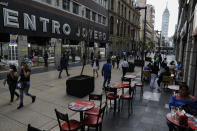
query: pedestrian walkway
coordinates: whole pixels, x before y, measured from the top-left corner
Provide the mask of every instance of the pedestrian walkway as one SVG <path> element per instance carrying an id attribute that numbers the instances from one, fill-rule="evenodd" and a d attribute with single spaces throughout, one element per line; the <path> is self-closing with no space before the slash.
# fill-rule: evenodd
<path id="1" fill-rule="evenodd" d="M 17 100 L 13 105 L 8 105 L 9 99 L 9 93 L 7 87 L 3 87 L 2 80 L 0 82 L 0 127 L 1 131 L 9 131 L 14 129 L 16 131 L 25 131 L 27 128 L 27 126 L 30 122 L 33 126 L 47 130 L 55 131 L 59 131 L 59 129 L 54 110 L 56 108 L 61 112 L 67 112 L 70 118 L 79 119 L 79 113 L 72 111 L 68 109 L 68 104 L 73 101 L 80 98 L 73 97 L 66 94 L 66 82 L 67 78 L 65 72 L 62 73 L 62 79 L 58 79 L 58 72 L 54 70 L 47 72 L 32 74 L 31 79 L 31 85 L 30 92 L 37 96 L 36 102 L 32 105 L 30 97 L 24 97 L 24 108 L 17 110 L 18 102 Z M 137 93 L 135 96 L 133 105 L 134 107 L 134 113 L 129 118 L 126 111 L 118 113 L 114 116 L 110 108 L 105 116 L 103 127 L 103 131 L 115 130 L 120 131 L 155 131 L 166 131 L 167 127 L 165 119 L 165 115 L 168 111 L 166 105 L 169 101 L 169 94 L 163 93 L 157 93 L 156 90 L 150 90 L 148 84 L 144 88 L 144 94 L 140 98 L 139 89 L 137 89 Z M 103 76 L 102 78 L 99 70 L 99 77 L 95 79 L 95 89 L 94 93 L 103 93 L 102 88 Z M 112 71 L 112 83 L 120 83 L 121 70 L 114 68 Z M 77 66 L 69 68 L 69 73 L 73 76 L 79 75 L 81 71 L 82 66 Z M 90 65 L 86 65 L 84 71 L 84 75 L 93 75 L 92 69 Z M 133 74 L 140 78 L 141 68 L 136 66 L 134 73 L 128 73 Z M 100 70 L 104 62 L 101 62 L 100 65 L 101 65 Z M 82 99 L 89 99 L 86 97 Z"/>

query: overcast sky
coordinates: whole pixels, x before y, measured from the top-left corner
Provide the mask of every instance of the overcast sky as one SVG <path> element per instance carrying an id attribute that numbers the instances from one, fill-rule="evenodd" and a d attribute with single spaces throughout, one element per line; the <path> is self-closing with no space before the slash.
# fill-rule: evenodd
<path id="1" fill-rule="evenodd" d="M 168 36 L 170 37 L 174 34 L 175 30 L 175 25 L 177 24 L 178 14 L 178 0 L 147 0 L 147 4 L 150 4 L 154 6 L 155 8 L 155 30 L 161 30 L 162 18 L 163 11 L 165 10 L 167 1 L 168 1 L 168 8 L 170 13 L 169 26 Z"/>

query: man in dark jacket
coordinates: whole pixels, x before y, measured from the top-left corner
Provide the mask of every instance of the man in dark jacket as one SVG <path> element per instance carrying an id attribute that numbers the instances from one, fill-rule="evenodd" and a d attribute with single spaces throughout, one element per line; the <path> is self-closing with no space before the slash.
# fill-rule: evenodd
<path id="1" fill-rule="evenodd" d="M 57 78 L 61 79 L 61 77 L 62 79 L 61 74 L 64 68 L 66 70 L 67 76 L 71 76 L 70 75 L 68 72 L 68 67 L 67 69 L 68 65 L 68 59 L 64 53 L 63 56 L 60 60 L 60 68 L 59 77 Z"/>
<path id="2" fill-rule="evenodd" d="M 107 84 L 109 84 L 111 79 L 111 68 L 112 70 L 111 60 L 109 59 L 108 58 L 107 63 L 104 64 L 102 70 L 102 76 L 104 76 L 103 88 L 103 90 L 107 81 Z"/>
<path id="3" fill-rule="evenodd" d="M 48 67 L 48 54 L 46 50 L 44 56 L 45 67 Z"/>

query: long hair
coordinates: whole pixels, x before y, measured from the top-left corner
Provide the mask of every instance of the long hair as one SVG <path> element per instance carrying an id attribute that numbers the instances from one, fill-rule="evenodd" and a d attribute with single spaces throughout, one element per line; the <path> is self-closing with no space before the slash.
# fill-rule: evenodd
<path id="1" fill-rule="evenodd" d="M 29 65 L 28 67 L 27 63 L 23 63 L 20 65 L 24 66 L 24 69 L 27 70 L 29 69 Z"/>

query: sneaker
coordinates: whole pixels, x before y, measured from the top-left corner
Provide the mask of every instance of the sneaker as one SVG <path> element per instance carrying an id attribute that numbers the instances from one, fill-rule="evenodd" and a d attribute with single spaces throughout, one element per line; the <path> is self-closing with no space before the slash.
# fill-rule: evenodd
<path id="1" fill-rule="evenodd" d="M 36 99 L 36 96 L 33 96 L 32 99 L 32 103 L 34 103 Z"/>
<path id="2" fill-rule="evenodd" d="M 70 74 L 66 75 L 69 76 L 70 76 Z"/>
<path id="3" fill-rule="evenodd" d="M 158 87 L 157 91 L 160 93 L 161 91 Z"/>
<path id="4" fill-rule="evenodd" d="M 63 77 L 58 77 L 58 79 L 61 79 Z"/>
<path id="5" fill-rule="evenodd" d="M 19 109 L 23 107 L 23 104 L 21 104 L 16 108 Z"/>

